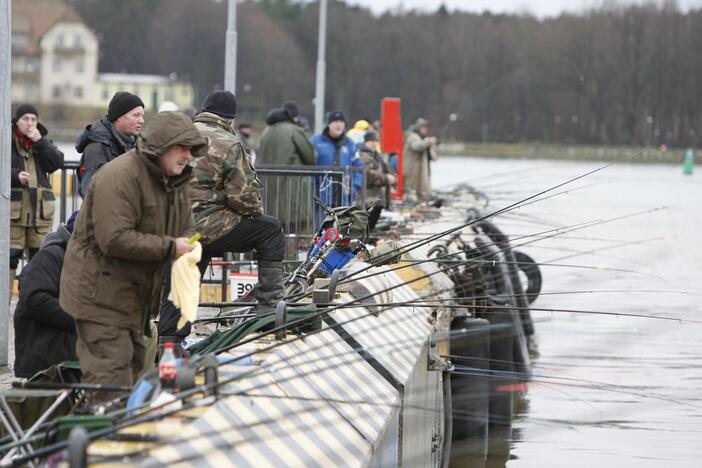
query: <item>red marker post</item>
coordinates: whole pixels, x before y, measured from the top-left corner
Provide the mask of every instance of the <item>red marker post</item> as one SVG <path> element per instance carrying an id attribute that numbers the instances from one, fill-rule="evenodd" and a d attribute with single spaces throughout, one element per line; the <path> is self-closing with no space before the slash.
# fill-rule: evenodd
<path id="1" fill-rule="evenodd" d="M 400 103 L 400 98 L 384 98 L 381 103 L 381 130 L 380 134 L 381 140 L 381 148 L 384 153 L 393 153 L 397 154 L 397 189 L 391 194 L 394 199 L 403 199 L 403 134 L 401 118 Z"/>

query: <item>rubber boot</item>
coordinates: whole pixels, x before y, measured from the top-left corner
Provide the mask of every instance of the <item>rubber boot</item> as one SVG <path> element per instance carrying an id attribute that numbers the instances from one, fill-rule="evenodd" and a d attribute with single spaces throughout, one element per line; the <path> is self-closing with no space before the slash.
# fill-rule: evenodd
<path id="1" fill-rule="evenodd" d="M 283 269 L 282 262 L 258 261 L 258 283 L 256 287 L 255 292 L 258 304 L 255 310 L 259 315 L 275 311 L 277 303 L 283 298 Z"/>

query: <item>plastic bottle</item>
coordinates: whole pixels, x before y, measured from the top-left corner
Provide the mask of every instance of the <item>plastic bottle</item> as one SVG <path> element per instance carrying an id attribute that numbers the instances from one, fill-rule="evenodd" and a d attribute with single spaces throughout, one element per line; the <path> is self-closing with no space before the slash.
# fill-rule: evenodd
<path id="1" fill-rule="evenodd" d="M 159 363 L 159 374 L 161 385 L 164 390 L 174 390 L 177 373 L 177 363 L 173 349 L 173 342 L 166 342 L 164 345 L 164 351 Z"/>

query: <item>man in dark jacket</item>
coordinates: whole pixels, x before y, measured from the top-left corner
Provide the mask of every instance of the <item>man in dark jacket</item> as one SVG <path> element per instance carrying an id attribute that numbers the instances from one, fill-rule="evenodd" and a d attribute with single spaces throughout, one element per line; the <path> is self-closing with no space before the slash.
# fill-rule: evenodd
<path id="1" fill-rule="evenodd" d="M 76 142 L 75 149 L 82 154 L 78 174 L 80 184 L 79 189 L 80 196 L 85 196 L 93 175 L 101 166 L 132 149 L 144 123 L 144 104 L 138 96 L 125 91 L 116 92 L 109 104 L 107 115 L 101 118 L 96 122 L 86 127 Z"/>
<path id="2" fill-rule="evenodd" d="M 94 177 L 81 208 L 65 257 L 61 281 L 60 306 L 76 320 L 77 352 L 81 365 L 82 381 L 87 383 L 131 386 L 144 366 L 145 349 L 143 335 L 149 333 L 149 320 L 158 314 L 164 263 L 193 249 L 187 239 L 195 233 L 187 185 L 192 172 L 189 162 L 191 155 L 206 151 L 206 142 L 186 115 L 178 112 L 164 112 L 155 115 L 138 138 L 135 149 L 106 164 Z M 114 395 L 96 394 L 94 401 L 102 401 Z"/>
<path id="3" fill-rule="evenodd" d="M 17 377 L 28 378 L 40 371 L 66 360 L 76 360 L 75 344 L 76 336 L 74 319 L 63 311 L 59 304 L 59 284 L 66 247 L 72 231 L 77 211 L 64 224 L 60 224 L 57 230 L 47 235 L 40 249 L 32 260 L 22 271 L 19 278 L 20 288 L 19 298 L 14 314 L 15 342 L 15 359 L 14 370 Z"/>
<path id="4" fill-rule="evenodd" d="M 48 131 L 38 120 L 38 110 L 33 106 L 26 103 L 18 107 L 12 120 L 11 168 L 10 265 L 10 294 L 11 294 L 17 266 L 25 250 L 29 250 L 29 259 L 37 252 L 44 238 L 52 226 L 53 220 L 55 198 L 48 175 L 61 168 L 63 164 L 63 154 L 47 136 Z"/>

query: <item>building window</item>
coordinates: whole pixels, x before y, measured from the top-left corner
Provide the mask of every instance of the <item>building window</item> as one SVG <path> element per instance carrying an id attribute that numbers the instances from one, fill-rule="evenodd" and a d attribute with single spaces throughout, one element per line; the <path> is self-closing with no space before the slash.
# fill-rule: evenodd
<path id="1" fill-rule="evenodd" d="M 78 58 L 76 61 L 76 65 L 75 67 L 76 73 L 83 73 L 84 71 L 84 59 L 82 58 Z"/>
<path id="2" fill-rule="evenodd" d="M 52 91 L 52 97 L 55 99 L 57 99 L 61 97 L 61 91 L 60 86 L 53 86 Z"/>
<path id="3" fill-rule="evenodd" d="M 63 47 L 64 43 L 64 35 L 62 34 L 58 34 L 57 37 L 56 42 L 56 46 L 59 47 Z"/>
<path id="4" fill-rule="evenodd" d="M 27 32 L 13 32 L 11 36 L 11 46 L 14 48 L 26 48 L 28 41 L 28 36 L 29 36 Z"/>
<path id="5" fill-rule="evenodd" d="M 82 36 L 79 34 L 75 34 L 74 39 L 74 47 L 79 48 L 82 46 Z"/>
<path id="6" fill-rule="evenodd" d="M 55 57 L 53 61 L 52 68 L 53 71 L 55 72 L 59 72 L 61 69 L 61 59 L 57 57 Z"/>
<path id="7" fill-rule="evenodd" d="M 74 88 L 74 94 L 75 98 L 81 99 L 83 96 L 83 88 L 79 86 Z"/>
<path id="8" fill-rule="evenodd" d="M 102 98 L 103 100 L 107 100 L 110 96 L 109 93 L 109 89 L 106 87 L 104 87 L 102 93 Z"/>

